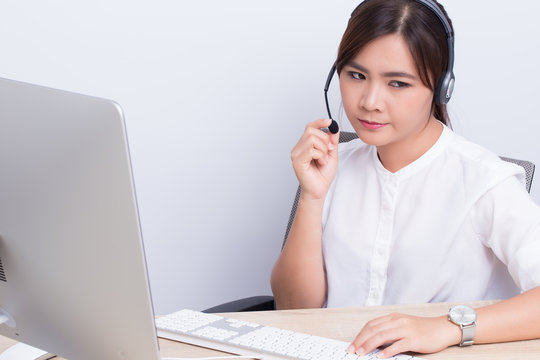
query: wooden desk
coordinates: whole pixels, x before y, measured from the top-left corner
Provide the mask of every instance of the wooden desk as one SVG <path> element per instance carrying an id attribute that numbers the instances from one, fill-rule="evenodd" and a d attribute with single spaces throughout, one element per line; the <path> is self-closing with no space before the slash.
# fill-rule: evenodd
<path id="1" fill-rule="evenodd" d="M 398 312 L 422 316 L 436 316 L 446 314 L 452 303 L 438 303 L 436 304 L 408 305 L 331 309 L 316 309 L 261 312 L 231 313 L 224 314 L 228 317 L 256 322 L 264 325 L 290 329 L 295 331 L 347 341 L 351 341 L 364 323 L 373 318 L 393 312 Z M 540 359 L 540 340 L 525 341 L 483 345 L 477 345 L 461 348 L 454 346 L 439 353 L 419 356 L 426 359 L 486 360 L 511 359 Z M 216 356 L 224 353 L 163 339 L 159 339 L 162 356 L 175 357 L 191 357 Z M 0 336 L 0 352 L 15 342 L 11 340 Z M 468 303 L 474 308 L 491 302 L 483 302 Z"/>

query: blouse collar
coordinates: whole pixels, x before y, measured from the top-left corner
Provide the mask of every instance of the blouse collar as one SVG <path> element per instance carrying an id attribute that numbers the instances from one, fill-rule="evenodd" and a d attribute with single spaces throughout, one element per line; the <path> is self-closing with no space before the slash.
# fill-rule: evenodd
<path id="1" fill-rule="evenodd" d="M 378 157 L 377 150 L 375 146 L 372 147 L 372 160 L 378 172 L 386 177 L 392 177 L 404 179 L 414 174 L 429 164 L 440 154 L 446 149 L 453 136 L 453 132 L 445 125 L 442 122 L 443 130 L 436 143 L 417 159 L 394 173 L 391 172 L 385 168 Z"/>

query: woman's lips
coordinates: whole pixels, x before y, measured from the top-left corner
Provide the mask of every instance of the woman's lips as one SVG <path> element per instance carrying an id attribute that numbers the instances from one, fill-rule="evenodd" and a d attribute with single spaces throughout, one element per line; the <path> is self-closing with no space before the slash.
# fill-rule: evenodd
<path id="1" fill-rule="evenodd" d="M 371 122 L 366 120 L 358 119 L 359 121 L 365 128 L 370 129 L 378 129 L 383 127 L 387 125 L 388 124 L 384 124 L 375 122 Z"/>

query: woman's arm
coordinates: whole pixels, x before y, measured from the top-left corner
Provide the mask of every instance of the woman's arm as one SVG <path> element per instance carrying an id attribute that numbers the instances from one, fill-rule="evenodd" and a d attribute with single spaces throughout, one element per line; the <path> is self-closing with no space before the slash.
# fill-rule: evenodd
<path id="1" fill-rule="evenodd" d="M 461 331 L 459 327 L 449 321 L 447 314 L 438 317 L 426 318 L 400 314 L 391 314 L 370 321 L 364 326 L 351 345 L 348 352 L 355 352 L 359 354 L 365 354 L 384 344 L 393 343 L 377 356 L 384 358 L 408 351 L 413 351 L 423 353 L 430 353 L 440 351 L 449 346 L 459 344 L 461 340 Z M 540 338 L 540 286 L 512 298 L 490 305 L 476 309 L 477 313 L 476 329 L 474 339 L 475 343 L 490 343 L 523 340 Z"/>
<path id="2" fill-rule="evenodd" d="M 307 200 L 300 197 L 294 221 L 287 240 L 281 254 L 274 267 L 271 279 L 271 283 L 277 309 L 304 308 L 311 308 L 322 307 L 326 293 L 326 283 L 323 264 L 321 244 L 321 223 L 322 209 L 324 200 Z"/>
<path id="3" fill-rule="evenodd" d="M 337 147 L 339 139 L 339 134 L 326 134 L 319 129 L 330 125 L 330 120 L 324 119 L 308 124 L 302 137 L 292 151 L 291 156 L 294 170 L 300 183 L 301 192 L 295 217 L 283 250 L 274 267 L 271 278 L 271 284 L 275 299 L 277 309 L 296 308 L 307 308 L 322 307 L 326 294 L 326 282 L 323 263 L 321 242 L 322 232 L 322 213 L 325 197 L 337 170 Z"/>
<path id="4" fill-rule="evenodd" d="M 512 298 L 481 308 L 477 309 L 478 316 L 475 337 L 475 343 L 489 343 L 522 340 L 540 338 L 540 287 L 536 287 Z"/>

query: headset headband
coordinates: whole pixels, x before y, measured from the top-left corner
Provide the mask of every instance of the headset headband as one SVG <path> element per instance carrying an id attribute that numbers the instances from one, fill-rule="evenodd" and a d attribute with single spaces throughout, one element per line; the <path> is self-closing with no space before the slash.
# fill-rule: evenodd
<path id="1" fill-rule="evenodd" d="M 446 72 L 439 84 L 438 94 L 435 94 L 435 99 L 438 104 L 447 104 L 452 94 L 455 80 L 455 77 L 453 73 L 454 59 L 454 36 L 452 28 L 447 18 L 438 5 L 438 4 L 431 0 L 414 0 L 429 8 L 438 17 L 445 29 L 448 49 L 448 63 Z"/>

